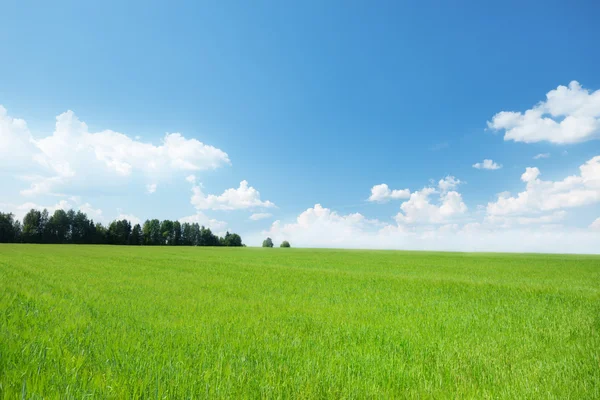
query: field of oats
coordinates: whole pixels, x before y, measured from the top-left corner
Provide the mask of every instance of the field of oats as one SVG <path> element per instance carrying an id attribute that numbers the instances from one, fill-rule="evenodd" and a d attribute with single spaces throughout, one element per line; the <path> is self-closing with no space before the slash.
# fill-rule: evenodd
<path id="1" fill-rule="evenodd" d="M 171 398 L 395 398 L 600 398 L 600 257 L 563 255 L 445 253 L 342 250 L 45 245 L 0 245 L 0 398 Z"/>

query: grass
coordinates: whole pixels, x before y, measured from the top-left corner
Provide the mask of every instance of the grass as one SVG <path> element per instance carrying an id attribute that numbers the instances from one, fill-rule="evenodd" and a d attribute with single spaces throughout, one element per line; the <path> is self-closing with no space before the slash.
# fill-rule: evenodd
<path id="1" fill-rule="evenodd" d="M 600 258 L 592 256 L 446 253 L 293 249 L 0 245 L 0 398 L 313 398 L 595 398 L 600 398 Z"/>

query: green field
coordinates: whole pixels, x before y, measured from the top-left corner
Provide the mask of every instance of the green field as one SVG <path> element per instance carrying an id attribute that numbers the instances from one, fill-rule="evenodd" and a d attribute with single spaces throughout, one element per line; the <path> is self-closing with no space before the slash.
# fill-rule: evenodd
<path id="1" fill-rule="evenodd" d="M 39 245 L 0 245 L 0 398 L 7 398 L 252 398 L 398 398 L 600 398 L 600 257 L 584 256 L 289 249 Z"/>

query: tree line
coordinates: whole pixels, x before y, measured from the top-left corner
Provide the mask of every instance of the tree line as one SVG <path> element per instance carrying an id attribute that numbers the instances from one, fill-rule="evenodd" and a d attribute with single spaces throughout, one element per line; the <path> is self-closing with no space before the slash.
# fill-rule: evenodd
<path id="1" fill-rule="evenodd" d="M 42 211 L 31 209 L 24 217 L 22 223 L 11 213 L 0 213 L 0 243 L 97 244 L 130 245 L 170 245 L 193 246 L 243 246 L 242 239 L 238 234 L 227 232 L 223 238 L 212 233 L 210 229 L 195 223 L 182 223 L 175 221 L 154 219 L 145 221 L 143 225 L 137 224 L 133 225 L 127 219 L 111 221 L 107 226 L 88 218 L 86 214 L 80 211 L 58 209 L 51 216 L 46 209 Z"/>

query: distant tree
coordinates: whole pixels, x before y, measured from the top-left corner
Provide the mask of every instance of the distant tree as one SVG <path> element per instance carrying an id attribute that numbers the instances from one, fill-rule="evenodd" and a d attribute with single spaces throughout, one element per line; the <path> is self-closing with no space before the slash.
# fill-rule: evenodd
<path id="1" fill-rule="evenodd" d="M 108 228 L 107 237 L 107 242 L 110 244 L 121 245 L 125 245 L 129 244 L 130 237 L 131 231 L 131 224 L 128 220 L 122 219 L 124 220 L 118 220 L 111 222 Z"/>
<path id="2" fill-rule="evenodd" d="M 95 226 L 94 242 L 92 243 L 99 244 L 107 244 L 108 242 L 108 232 L 107 228 L 100 223 L 98 221 Z"/>
<path id="3" fill-rule="evenodd" d="M 78 244 L 89 243 L 89 230 L 90 224 L 86 214 L 80 211 L 78 211 L 74 216 L 71 225 L 71 242 Z"/>
<path id="4" fill-rule="evenodd" d="M 45 233 L 46 240 L 43 242 L 50 243 L 67 243 L 69 236 L 69 232 L 71 228 L 68 213 L 61 209 L 57 209 L 51 217 L 50 217 L 46 226 Z"/>
<path id="5" fill-rule="evenodd" d="M 22 226 L 21 222 L 17 219 L 15 219 L 13 223 L 14 241 L 14 242 L 19 243 L 22 241 Z"/>
<path id="6" fill-rule="evenodd" d="M 56 209 L 50 217 L 47 210 L 39 211 L 32 208 L 25 216 L 22 223 L 14 218 L 13 214 L 0 212 L 0 242 L 54 243 L 97 244 L 132 245 L 150 245 L 227 246 L 245 246 L 239 234 L 227 232 L 223 238 L 213 234 L 210 228 L 201 226 L 197 223 L 182 223 L 176 221 L 152 219 L 144 222 L 143 227 L 136 223 L 132 228 L 131 222 L 125 219 L 112 221 L 107 227 L 89 220 L 86 214 L 80 211 Z M 273 247 L 272 240 L 268 239 L 270 243 L 269 247 Z"/>
<path id="7" fill-rule="evenodd" d="M 11 243 L 16 241 L 15 226 L 15 222 L 14 217 L 12 213 L 0 213 L 0 243 Z"/>
<path id="8" fill-rule="evenodd" d="M 185 246 L 189 246 L 194 244 L 193 239 L 193 233 L 192 226 L 191 224 L 186 222 L 182 224 L 182 231 L 181 244 Z"/>
<path id="9" fill-rule="evenodd" d="M 41 216 L 41 212 L 32 208 L 25 216 L 23 220 L 23 241 L 26 243 L 41 243 L 42 233 L 40 224 Z"/>
<path id="10" fill-rule="evenodd" d="M 272 239 L 269 237 L 268 237 L 263 241 L 262 246 L 263 247 L 267 247 L 272 248 L 274 245 Z"/>
<path id="11" fill-rule="evenodd" d="M 225 237 L 221 238 L 221 244 L 224 246 L 236 247 L 240 247 L 243 245 L 241 237 L 238 235 L 239 234 L 226 232 L 226 233 Z"/>
<path id="12" fill-rule="evenodd" d="M 234 233 L 230 235 L 229 242 L 229 246 L 239 247 L 243 246 L 241 236 L 236 233 Z"/>
<path id="13" fill-rule="evenodd" d="M 149 245 L 159 245 L 161 241 L 161 237 L 160 222 L 156 219 L 154 219 L 145 221 L 142 231 L 143 231 L 144 244 Z"/>
<path id="14" fill-rule="evenodd" d="M 174 238 L 173 237 L 173 222 L 169 220 L 163 220 L 160 225 L 160 229 L 162 241 L 160 244 L 162 245 L 166 244 L 168 245 L 172 244 Z"/>
<path id="15" fill-rule="evenodd" d="M 135 225 L 132 229 L 131 235 L 130 238 L 130 244 L 133 245 L 141 245 L 143 242 L 142 228 L 139 224 L 135 224 Z"/>
<path id="16" fill-rule="evenodd" d="M 200 234 L 201 238 L 200 242 L 202 246 L 217 246 L 221 245 L 219 238 L 215 235 L 214 235 L 210 229 L 211 228 L 205 228 L 203 225 L 200 229 Z"/>
<path id="17" fill-rule="evenodd" d="M 280 245 L 281 248 L 289 248 L 291 247 L 289 242 L 287 241 L 283 241 Z"/>
<path id="18" fill-rule="evenodd" d="M 52 223 L 51 218 L 47 209 L 43 209 L 40 215 L 39 226 L 40 235 L 41 235 L 40 243 L 55 243 L 56 239 L 53 236 L 53 230 L 54 228 Z M 70 227 L 68 220 L 66 224 L 67 234 Z"/>
<path id="19" fill-rule="evenodd" d="M 182 243 L 182 230 L 181 223 L 178 221 L 174 221 L 173 224 L 173 233 L 172 238 L 173 240 L 172 245 L 181 245 Z"/>
<path id="20" fill-rule="evenodd" d="M 194 223 L 192 224 L 191 225 L 191 236 L 190 238 L 193 246 L 200 246 L 202 245 L 201 240 L 202 240 L 201 235 L 201 228 L 199 224 L 198 223 Z"/>
<path id="21" fill-rule="evenodd" d="M 143 225 L 142 228 L 143 244 L 147 245 L 151 245 L 151 229 L 150 220 L 146 220 Z"/>

